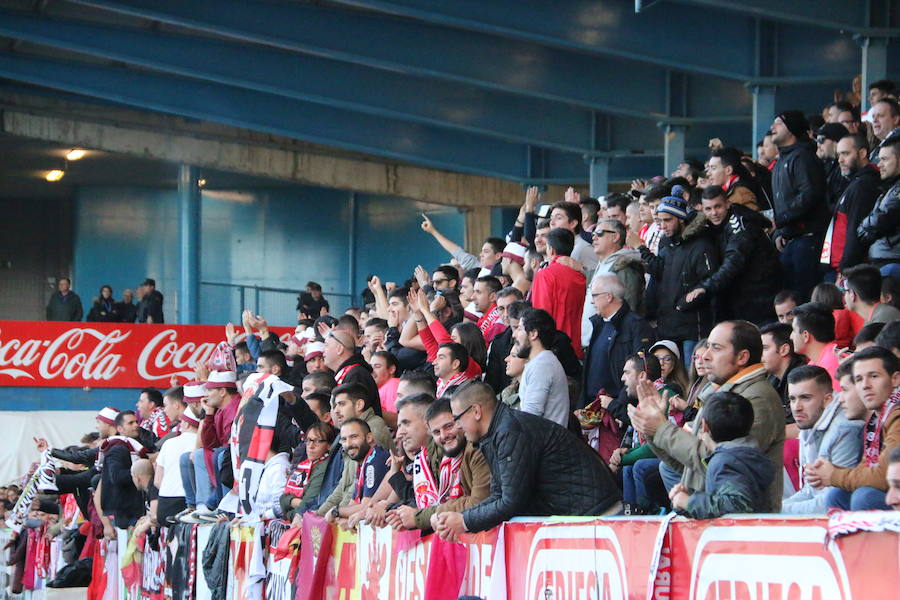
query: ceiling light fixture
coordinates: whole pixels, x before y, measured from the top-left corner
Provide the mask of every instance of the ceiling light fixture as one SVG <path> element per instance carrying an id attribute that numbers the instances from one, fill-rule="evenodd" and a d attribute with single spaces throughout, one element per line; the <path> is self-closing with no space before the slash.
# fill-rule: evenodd
<path id="1" fill-rule="evenodd" d="M 207 184 L 207 180 L 205 178 L 201 178 L 197 180 L 197 185 L 202 188 L 203 187 Z"/>
<path id="2" fill-rule="evenodd" d="M 57 182 L 61 180 L 65 175 L 65 171 L 56 169 L 50 171 L 46 174 L 45 179 L 49 182 Z"/>
<path id="3" fill-rule="evenodd" d="M 86 155 L 86 151 L 78 148 L 74 148 L 66 153 L 66 159 L 70 161 L 76 161 L 82 158 Z"/>

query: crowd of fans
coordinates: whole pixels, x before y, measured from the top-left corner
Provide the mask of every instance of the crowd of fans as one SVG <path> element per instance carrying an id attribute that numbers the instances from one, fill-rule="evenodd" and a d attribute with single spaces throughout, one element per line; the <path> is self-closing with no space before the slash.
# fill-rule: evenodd
<path id="1" fill-rule="evenodd" d="M 778 114 L 755 159 L 714 139 L 706 163 L 684 161 L 671 176 L 632 182 L 631 191 L 594 199 L 569 190 L 559 201 L 542 205 L 538 188 L 530 188 L 507 239 L 487 238 L 476 257 L 439 232 L 426 215 L 420 227 L 450 253 L 448 262 L 429 270 L 417 265 L 400 285 L 370 277 L 364 306 L 333 316 L 319 286 L 311 281 L 298 303 L 299 323 L 289 341 L 281 342 L 260 315 L 242 314 L 243 342 L 231 323 L 209 364 L 197 365 L 195 381 L 140 392 L 135 410 L 104 408 L 97 416 L 97 439 L 80 448 L 52 449 L 38 439 L 43 457 L 32 480 L 42 493 L 32 518 L 72 504 L 94 526 L 88 536 L 113 536 L 117 527 L 142 530 L 174 523 L 288 521 L 295 527 L 309 510 L 349 529 L 364 521 L 376 526 L 433 531 L 445 539 L 488 529 L 515 516 L 657 514 L 672 510 L 700 519 L 751 511 L 823 516 L 828 509 L 900 509 L 900 126 L 900 111 L 890 81 L 870 86 L 871 109 L 861 120 L 857 106 L 837 101 L 812 118 L 792 110 Z M 48 307 L 48 317 L 78 303 L 64 279 Z M 105 287 L 91 314 L 110 315 L 119 305 Z M 139 295 L 161 297 L 148 279 Z"/>

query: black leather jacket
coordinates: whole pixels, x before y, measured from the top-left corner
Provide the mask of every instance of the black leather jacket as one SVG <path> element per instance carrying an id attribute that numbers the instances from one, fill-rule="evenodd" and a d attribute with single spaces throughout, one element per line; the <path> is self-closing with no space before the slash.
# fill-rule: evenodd
<path id="1" fill-rule="evenodd" d="M 815 152 L 815 143 L 809 140 L 802 140 L 792 145 L 779 148 L 779 157 L 772 172 L 772 181 L 776 234 L 788 240 L 810 233 L 815 234 L 822 234 L 827 226 L 829 214 L 826 205 L 826 180 L 823 166 Z"/>
<path id="2" fill-rule="evenodd" d="M 612 473 L 592 448 L 561 426 L 546 419 L 510 408 L 498 402 L 488 432 L 477 444 L 484 455 L 491 472 L 491 493 L 487 499 L 462 513 L 466 527 L 471 532 L 487 530 L 516 516 L 601 515 L 622 498 Z"/>

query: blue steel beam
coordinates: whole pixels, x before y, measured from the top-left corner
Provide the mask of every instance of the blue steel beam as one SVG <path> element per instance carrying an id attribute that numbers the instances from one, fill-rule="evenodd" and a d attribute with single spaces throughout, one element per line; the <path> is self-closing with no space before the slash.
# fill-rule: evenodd
<path id="1" fill-rule="evenodd" d="M 869 3 L 865 1 L 833 0 L 797 0 L 793 1 L 777 0 L 742 0 L 738 2 L 730 0 L 675 0 L 679 3 L 697 5 L 701 7 L 719 9 L 771 20 L 800 24 L 845 31 L 867 36 L 890 37 L 900 37 L 900 28 L 870 26 L 870 16 L 865 5 Z"/>
<path id="2" fill-rule="evenodd" d="M 710 19 L 708 13 L 699 19 L 694 12 L 660 3 L 647 13 L 635 14 L 633 4 L 619 0 L 568 0 L 564 2 L 549 2 L 545 0 L 455 0 L 451 2 L 436 2 L 432 0 L 333 0 L 338 4 L 359 7 L 451 27 L 455 27 L 583 52 L 613 56 L 672 68 L 724 77 L 742 79 L 750 75 L 750 61 L 753 40 L 744 19 Z M 686 36 L 705 43 L 685 43 Z"/>
<path id="3" fill-rule="evenodd" d="M 74 2 L 241 40 L 325 57 L 375 68 L 440 79 L 549 100 L 565 102 L 597 110 L 639 115 L 662 112 L 664 105 L 664 69 L 646 64 L 546 47 L 474 32 L 457 30 L 357 11 L 340 10 L 299 3 L 254 2 L 231 0 L 74 0 Z M 624 76 L 635 84 L 622 86 L 608 84 L 612 81 L 621 81 Z"/>
<path id="4" fill-rule="evenodd" d="M 620 0 L 568 0 L 564 3 L 541 0 L 455 0 L 451 2 L 435 2 L 431 0 L 333 0 L 339 4 L 354 6 L 409 18 L 583 52 L 620 57 L 691 72 L 709 74 L 745 80 L 753 75 L 754 13 L 737 15 L 733 12 L 658 2 L 649 10 L 636 14 L 631 3 Z M 797 37 L 807 42 L 801 55 L 818 57 L 814 64 L 807 65 L 820 78 L 840 79 L 846 75 L 840 64 L 827 60 L 830 41 L 807 40 L 815 31 L 807 26 L 799 29 L 796 25 L 792 28 Z M 818 2 L 789 2 L 770 0 L 789 14 L 795 5 L 805 4 L 800 12 L 819 13 Z M 740 10 L 748 3 L 708 0 L 710 7 Z M 846 0 L 823 0 L 830 5 L 841 5 L 839 12 L 854 14 L 853 3 Z M 821 25 L 814 19 L 807 24 Z"/>
<path id="5" fill-rule="evenodd" d="M 0 52 L 0 77 L 113 101 L 143 109 L 226 124 L 437 168 L 517 180 L 524 179 L 525 146 L 484 137 L 366 115 L 257 92 L 152 72 L 71 62 L 59 62 Z"/>
<path id="6" fill-rule="evenodd" d="M 0 35 L 176 74 L 366 113 L 493 136 L 512 141 L 580 152 L 591 152 L 590 137 L 591 111 L 564 104 L 372 69 L 322 58 L 253 45 L 241 44 L 216 39 L 162 34 L 145 30 L 129 30 L 49 19 L 0 9 Z"/>

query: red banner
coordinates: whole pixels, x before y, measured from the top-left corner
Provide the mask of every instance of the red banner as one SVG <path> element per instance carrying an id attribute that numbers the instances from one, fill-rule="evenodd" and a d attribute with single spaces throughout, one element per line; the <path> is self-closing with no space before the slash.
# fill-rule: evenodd
<path id="1" fill-rule="evenodd" d="M 0 321 L 0 386 L 79 387 L 109 387 L 118 388 L 167 387 L 173 375 L 185 380 L 193 379 L 193 365 L 207 361 L 218 343 L 224 339 L 223 326 L 23 321 Z M 288 339 L 294 330 L 287 328 L 270 328 L 284 340 Z"/>

